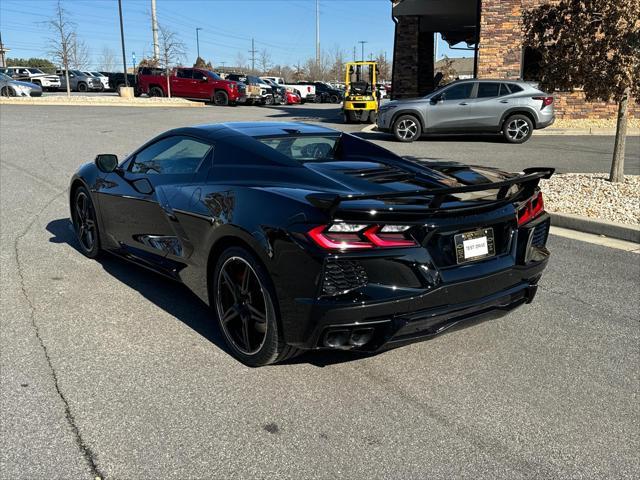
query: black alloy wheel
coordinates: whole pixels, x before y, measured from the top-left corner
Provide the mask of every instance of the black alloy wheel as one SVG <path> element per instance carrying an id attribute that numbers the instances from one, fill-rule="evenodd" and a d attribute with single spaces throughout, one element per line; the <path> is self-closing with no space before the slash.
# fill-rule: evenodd
<path id="1" fill-rule="evenodd" d="M 84 187 L 79 187 L 75 193 L 72 202 L 72 221 L 75 233 L 81 248 L 82 253 L 91 258 L 97 257 L 99 253 L 99 242 L 98 229 L 94 205 L 88 192 Z"/>
<path id="2" fill-rule="evenodd" d="M 16 92 L 10 87 L 6 86 L 5 87 L 4 86 L 0 92 L 0 95 L 3 97 L 12 97 L 16 96 Z"/>
<path id="3" fill-rule="evenodd" d="M 215 105 L 222 106 L 227 106 L 229 103 L 229 99 L 227 93 L 221 90 L 214 92 L 214 97 L 213 102 Z"/>
<path id="4" fill-rule="evenodd" d="M 330 103 L 335 104 L 339 103 L 340 101 L 340 99 L 338 95 L 334 94 L 333 93 L 330 97 Z"/>
<path id="5" fill-rule="evenodd" d="M 159 87 L 155 86 L 157 87 L 152 87 L 149 91 L 148 96 L 153 97 L 162 97 L 165 95 L 164 94 L 163 90 Z"/>
<path id="6" fill-rule="evenodd" d="M 86 83 L 82 82 L 81 82 L 77 84 L 77 91 L 80 92 L 86 92 L 88 91 L 88 87 Z"/>
<path id="7" fill-rule="evenodd" d="M 276 316 L 275 297 L 269 276 L 252 254 L 240 247 L 229 247 L 218 260 L 213 275 L 213 287 L 212 291 L 218 322 L 227 343 L 235 357 L 247 365 L 254 367 L 270 364 L 293 356 L 298 350 L 285 344 L 282 338 Z"/>

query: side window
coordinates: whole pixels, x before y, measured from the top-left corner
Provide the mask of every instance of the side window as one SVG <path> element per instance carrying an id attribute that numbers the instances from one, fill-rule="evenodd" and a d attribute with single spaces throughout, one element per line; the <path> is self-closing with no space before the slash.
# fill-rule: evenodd
<path id="1" fill-rule="evenodd" d="M 491 82 L 478 82 L 477 98 L 486 98 L 497 97 L 499 96 L 500 84 Z"/>
<path id="2" fill-rule="evenodd" d="M 447 101 L 452 100 L 460 100 L 469 98 L 474 84 L 470 82 L 455 85 L 443 92 Z"/>
<path id="3" fill-rule="evenodd" d="M 203 160 L 213 147 L 209 144 L 194 139 L 189 137 L 179 136 L 173 136 L 159 141 L 151 145 L 138 153 L 135 157 L 131 165 L 130 171 L 133 173 L 144 174 L 186 174 L 195 173 Z"/>
<path id="4" fill-rule="evenodd" d="M 507 84 L 511 92 L 511 93 L 515 93 L 523 91 L 523 88 L 516 84 L 510 83 L 508 84 Z"/>
<path id="5" fill-rule="evenodd" d="M 193 78 L 197 80 L 207 80 L 207 76 L 204 72 L 197 70 L 193 70 Z"/>
<path id="6" fill-rule="evenodd" d="M 190 79 L 194 78 L 193 77 L 193 70 L 189 69 L 179 69 L 177 72 L 177 78 Z"/>

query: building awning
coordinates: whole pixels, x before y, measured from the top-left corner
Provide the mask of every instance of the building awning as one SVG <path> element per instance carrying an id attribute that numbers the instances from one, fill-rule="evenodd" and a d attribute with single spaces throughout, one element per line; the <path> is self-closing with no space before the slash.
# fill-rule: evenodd
<path id="1" fill-rule="evenodd" d="M 420 30 L 427 32 L 439 32 L 444 40 L 451 45 L 463 42 L 474 45 L 477 41 L 478 5 L 479 0 L 392 0 L 393 6 L 393 13 L 394 17 L 405 16 L 420 16 Z"/>

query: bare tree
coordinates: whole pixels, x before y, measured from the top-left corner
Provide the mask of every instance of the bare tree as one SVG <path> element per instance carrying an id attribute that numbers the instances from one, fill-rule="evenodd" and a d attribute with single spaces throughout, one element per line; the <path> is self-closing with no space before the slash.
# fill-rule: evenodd
<path id="1" fill-rule="evenodd" d="M 160 54 L 160 59 L 162 66 L 165 70 L 167 93 L 167 97 L 171 97 L 170 81 L 169 81 L 172 68 L 180 63 L 185 57 L 185 45 L 179 38 L 176 33 L 168 29 L 168 28 L 160 24 L 159 28 Z"/>
<path id="2" fill-rule="evenodd" d="M 258 62 L 259 67 L 262 74 L 266 74 L 270 69 L 272 64 L 271 55 L 267 49 L 263 48 L 259 53 Z"/>
<path id="3" fill-rule="evenodd" d="M 337 44 L 332 54 L 332 64 L 329 72 L 330 80 L 335 82 L 336 81 L 342 81 L 344 73 L 345 53 Z"/>
<path id="4" fill-rule="evenodd" d="M 245 56 L 242 52 L 237 52 L 235 60 L 236 65 L 241 69 L 245 69 L 246 68 L 247 60 Z"/>
<path id="5" fill-rule="evenodd" d="M 69 20 L 66 10 L 62 6 L 61 0 L 58 0 L 53 17 L 45 23 L 53 33 L 53 37 L 49 39 L 51 45 L 49 54 L 63 67 L 65 73 L 67 96 L 70 96 L 69 67 L 72 44 L 75 37 L 75 24 Z"/>
<path id="6" fill-rule="evenodd" d="M 89 68 L 90 64 L 90 57 L 88 48 L 84 41 L 78 38 L 78 37 L 75 31 L 72 35 L 69 56 L 69 61 L 71 68 L 83 71 Z"/>
<path id="7" fill-rule="evenodd" d="M 102 71 L 110 72 L 114 70 L 116 66 L 115 54 L 113 50 L 106 46 L 102 50 L 100 58 L 100 67 Z"/>

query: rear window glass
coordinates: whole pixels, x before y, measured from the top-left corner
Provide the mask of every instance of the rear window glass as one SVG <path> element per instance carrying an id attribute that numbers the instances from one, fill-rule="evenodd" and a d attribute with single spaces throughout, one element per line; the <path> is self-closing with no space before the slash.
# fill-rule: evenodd
<path id="1" fill-rule="evenodd" d="M 515 93 L 523 91 L 523 88 L 516 84 L 509 83 L 507 85 L 512 93 Z"/>
<path id="2" fill-rule="evenodd" d="M 340 137 L 335 135 L 304 135 L 302 136 L 285 136 L 257 138 L 261 143 L 275 150 L 291 159 L 301 161 L 308 161 L 334 159 L 335 152 L 337 143 Z"/>
<path id="3" fill-rule="evenodd" d="M 478 85 L 477 98 L 497 97 L 499 93 L 499 89 L 500 85 L 499 83 L 493 83 L 479 82 Z"/>

